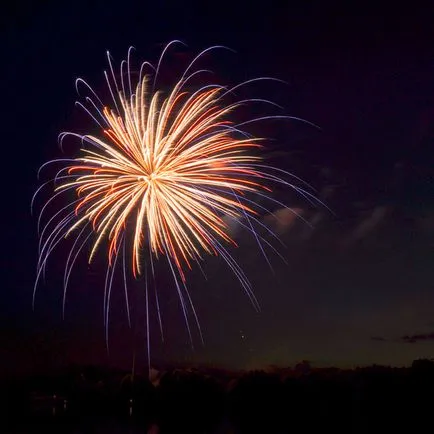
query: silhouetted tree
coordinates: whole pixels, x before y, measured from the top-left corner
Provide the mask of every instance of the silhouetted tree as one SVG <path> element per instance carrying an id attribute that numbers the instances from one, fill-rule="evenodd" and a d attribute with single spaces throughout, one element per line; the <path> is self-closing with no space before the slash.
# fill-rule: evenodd
<path id="1" fill-rule="evenodd" d="M 219 422 L 222 417 L 224 410 L 224 400 L 223 389 L 219 383 L 210 377 L 204 376 L 194 372 L 175 371 L 164 374 L 160 380 L 159 386 L 157 390 L 159 413 L 159 422 L 162 432 L 169 432 L 175 428 L 180 432 L 187 432 L 192 433 L 207 432 Z"/>
<path id="2" fill-rule="evenodd" d="M 274 374 L 268 374 L 262 371 L 258 371 L 247 374 L 239 379 L 229 395 L 229 407 L 231 419 L 236 426 L 243 432 L 260 432 L 266 430 L 272 430 L 279 426 L 282 420 L 284 412 L 282 397 L 283 388 L 278 376 Z"/>

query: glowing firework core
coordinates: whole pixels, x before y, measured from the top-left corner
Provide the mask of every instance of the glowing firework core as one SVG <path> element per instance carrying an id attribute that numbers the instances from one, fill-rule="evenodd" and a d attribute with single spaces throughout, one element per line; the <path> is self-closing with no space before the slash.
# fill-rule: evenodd
<path id="1" fill-rule="evenodd" d="M 191 261 L 201 258 L 199 247 L 207 253 L 218 253 L 214 247 L 216 236 L 235 244 L 226 232 L 227 226 L 221 217 L 223 213 L 239 219 L 242 212 L 255 213 L 252 209 L 239 201 L 216 192 L 216 188 L 223 189 L 227 194 L 254 191 L 262 186 L 256 181 L 262 175 L 248 164 L 259 159 L 244 152 L 249 148 L 258 147 L 256 140 L 236 138 L 230 121 L 223 119 L 236 105 L 230 108 L 218 106 L 221 87 L 203 88 L 192 94 L 180 91 L 182 82 L 175 86 L 170 95 L 160 103 L 158 91 L 150 100 L 146 92 L 146 76 L 128 102 L 120 91 L 118 96 L 122 106 L 123 118 L 105 106 L 103 113 L 109 127 L 104 130 L 106 140 L 86 135 L 87 140 L 97 145 L 99 152 L 84 150 L 85 157 L 78 158 L 80 164 L 69 167 L 68 174 L 78 172 L 82 175 L 58 188 L 75 187 L 81 199 L 76 208 L 76 214 L 81 209 L 85 210 L 83 216 L 69 229 L 68 234 L 85 221 L 90 220 L 98 236 L 92 250 L 91 259 L 104 236 L 110 238 L 109 263 L 113 261 L 127 226 L 128 219 L 133 215 L 136 219 L 133 246 L 133 275 L 141 272 L 140 252 L 146 228 L 152 254 L 168 254 L 176 265 L 183 280 L 182 261 L 191 267 Z"/>

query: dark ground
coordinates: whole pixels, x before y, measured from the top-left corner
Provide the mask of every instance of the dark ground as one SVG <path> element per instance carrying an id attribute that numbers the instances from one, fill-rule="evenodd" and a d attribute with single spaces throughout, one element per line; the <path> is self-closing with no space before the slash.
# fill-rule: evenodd
<path id="1" fill-rule="evenodd" d="M 393 368 L 378 366 L 348 370 L 332 368 L 314 369 L 305 361 L 293 368 L 248 372 L 233 372 L 205 369 L 173 369 L 158 373 L 153 370 L 150 381 L 144 376 L 118 371 L 110 371 L 96 367 L 72 367 L 67 371 L 47 376 L 35 376 L 2 382 L 1 390 L 2 408 L 5 413 L 2 424 L 9 432 L 34 432 L 41 429 L 45 432 L 103 432 L 198 433 L 289 433 L 300 429 L 306 432 L 328 431 L 336 433 L 389 432 L 404 428 L 410 432 L 429 426 L 434 387 L 434 361 L 422 359 L 413 362 L 411 368 Z"/>

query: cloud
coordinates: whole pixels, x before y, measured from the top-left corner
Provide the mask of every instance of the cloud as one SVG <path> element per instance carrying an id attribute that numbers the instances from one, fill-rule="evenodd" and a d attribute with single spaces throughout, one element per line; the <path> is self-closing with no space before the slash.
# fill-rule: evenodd
<path id="1" fill-rule="evenodd" d="M 310 217 L 306 216 L 305 217 L 308 222 L 308 224 L 303 224 L 303 226 L 300 231 L 299 234 L 301 240 L 306 241 L 310 239 L 314 236 L 315 232 L 315 228 L 316 230 L 321 222 L 322 223 L 325 217 L 323 212 L 319 211 L 314 214 Z"/>
<path id="2" fill-rule="evenodd" d="M 383 337 L 379 336 L 371 336 L 370 340 L 377 342 L 385 342 L 388 340 Z"/>
<path id="3" fill-rule="evenodd" d="M 401 337 L 400 340 L 402 342 L 409 343 L 413 343 L 430 341 L 434 341 L 434 332 L 430 332 L 432 333 L 422 334 L 406 335 Z"/>
<path id="4" fill-rule="evenodd" d="M 303 209 L 299 208 L 290 208 L 292 209 L 284 208 L 280 208 L 271 215 L 265 217 L 265 223 L 268 225 L 273 224 L 273 229 L 277 234 L 281 235 L 288 231 L 300 217 L 304 213 Z"/>
<path id="5" fill-rule="evenodd" d="M 358 225 L 352 232 L 347 240 L 346 244 L 352 243 L 364 238 L 369 234 L 373 232 L 381 223 L 387 214 L 388 208 L 387 206 L 376 206 L 370 215 L 359 223 Z"/>
<path id="6" fill-rule="evenodd" d="M 239 232 L 242 226 L 241 225 L 237 220 L 230 216 L 225 215 L 221 218 L 227 226 L 227 233 L 232 237 L 236 236 Z"/>

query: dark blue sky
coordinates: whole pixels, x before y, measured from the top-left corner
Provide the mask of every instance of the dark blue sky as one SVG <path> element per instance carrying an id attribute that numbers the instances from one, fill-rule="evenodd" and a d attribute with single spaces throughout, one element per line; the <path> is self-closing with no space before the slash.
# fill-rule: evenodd
<path id="1" fill-rule="evenodd" d="M 31 310 L 31 296 L 36 260 L 36 220 L 29 215 L 29 202 L 37 186 L 36 171 L 45 160 L 61 155 L 56 143 L 58 132 L 89 122 L 74 109 L 74 79 L 80 75 L 97 87 L 102 86 L 106 49 L 122 60 L 130 44 L 136 46 L 141 59 L 155 60 L 166 42 L 176 38 L 187 42 L 186 56 L 215 43 L 236 49 L 237 55 L 217 56 L 211 64 L 218 74 L 233 83 L 250 77 L 268 75 L 288 81 L 288 86 L 267 85 L 259 91 L 284 106 L 286 113 L 320 124 L 322 132 L 289 122 L 264 125 L 266 135 L 277 139 L 270 144 L 276 162 L 312 183 L 337 216 L 307 207 L 305 203 L 278 192 L 286 202 L 300 210 L 315 226 L 313 230 L 282 213 L 286 224 L 277 228 L 288 247 L 284 252 L 288 266 L 273 258 L 274 277 L 247 237 L 239 235 L 242 247 L 237 254 L 251 279 L 263 310 L 258 316 L 224 265 L 211 260 L 205 265 L 209 279 L 206 283 L 193 275 L 190 285 L 205 334 L 206 346 L 191 352 L 174 298 L 165 281 L 167 341 L 164 347 L 153 334 L 155 360 L 187 361 L 243 367 L 263 366 L 271 363 L 290 364 L 305 358 L 319 364 L 354 365 L 374 362 L 401 365 L 417 357 L 434 357 L 433 333 L 434 329 L 434 54 L 433 7 L 416 9 L 411 5 L 389 8 L 365 4 L 359 9 L 335 2 L 280 6 L 262 2 L 205 3 L 198 6 L 185 2 L 126 2 L 18 2 L 2 12 L 1 45 L 4 59 L 1 70 L 3 166 L 2 273 L 0 300 L 0 341 L 0 358 L 13 368 L 18 364 L 26 369 L 76 361 L 86 362 L 129 363 L 133 339 L 126 326 L 125 313 L 119 293 L 113 310 L 110 359 L 105 353 L 102 320 L 103 279 L 80 268 L 69 297 L 65 322 L 61 321 L 61 290 L 56 280 L 60 267 L 49 268 L 47 284 L 38 294 L 35 314 Z"/>

